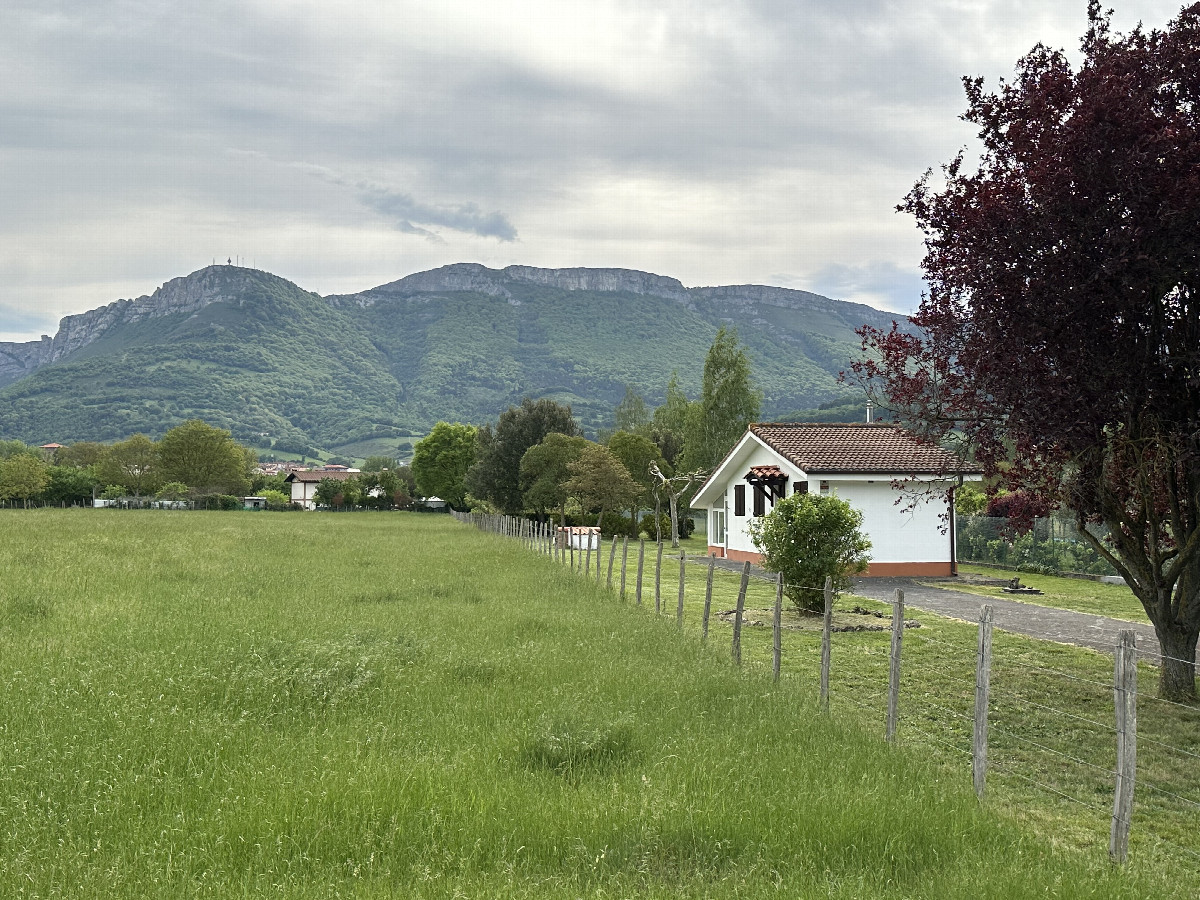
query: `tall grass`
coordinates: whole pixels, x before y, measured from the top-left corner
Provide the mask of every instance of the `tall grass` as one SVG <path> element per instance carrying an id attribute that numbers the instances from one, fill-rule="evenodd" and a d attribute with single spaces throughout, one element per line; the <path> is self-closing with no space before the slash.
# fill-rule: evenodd
<path id="1" fill-rule="evenodd" d="M 891 750 L 848 720 L 820 716 L 803 693 L 751 671 L 735 672 L 719 652 L 540 557 L 441 517 L 401 515 L 289 515 L 48 510 L 0 514 L 0 686 L 0 896 L 594 897 L 1099 897 L 1192 894 L 1163 875 L 1112 869 L 1098 854 L 1066 853 L 979 808 L 964 781 L 948 780 L 914 752 Z"/>

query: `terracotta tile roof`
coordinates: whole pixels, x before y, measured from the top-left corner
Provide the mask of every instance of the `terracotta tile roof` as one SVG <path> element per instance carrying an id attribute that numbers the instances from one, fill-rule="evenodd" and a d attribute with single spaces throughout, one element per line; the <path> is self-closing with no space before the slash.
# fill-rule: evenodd
<path id="1" fill-rule="evenodd" d="M 893 425 L 881 423 L 769 423 L 750 425 L 750 430 L 775 451 L 809 474 L 854 474 L 931 475 L 955 473 L 979 473 L 981 469 L 969 463 L 965 464 L 952 454 L 939 447 L 921 441 Z"/>
<path id="2" fill-rule="evenodd" d="M 318 482 L 327 478 L 340 481 L 346 480 L 359 473 L 354 473 L 347 471 L 295 471 L 288 475 L 285 481 L 290 482 Z"/>
<path id="3" fill-rule="evenodd" d="M 752 466 L 749 471 L 750 475 L 756 478 L 767 479 L 784 477 L 784 473 L 778 466 L 772 465 L 764 465 L 760 466 Z"/>

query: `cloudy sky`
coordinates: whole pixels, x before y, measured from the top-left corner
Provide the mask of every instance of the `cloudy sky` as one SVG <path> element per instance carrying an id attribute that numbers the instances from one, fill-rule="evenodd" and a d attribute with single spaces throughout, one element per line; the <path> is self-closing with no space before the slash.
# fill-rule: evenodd
<path id="1" fill-rule="evenodd" d="M 151 291 L 165 280 L 232 256 L 322 293 L 357 291 L 442 264 L 627 267 L 674 276 L 687 285 L 754 283 L 797 287 L 907 313 L 920 298 L 921 235 L 894 207 L 924 170 L 973 145 L 974 134 L 962 121 L 961 75 L 984 75 L 993 86 L 1038 41 L 1074 52 L 1086 23 L 1086 0 L 528 0 L 323 0 L 156 0 L 0 0 L 0 340 L 24 340 L 55 331 L 60 316 Z M 1117 29 L 1164 24 L 1180 9 L 1180 0 L 1115 0 Z"/>

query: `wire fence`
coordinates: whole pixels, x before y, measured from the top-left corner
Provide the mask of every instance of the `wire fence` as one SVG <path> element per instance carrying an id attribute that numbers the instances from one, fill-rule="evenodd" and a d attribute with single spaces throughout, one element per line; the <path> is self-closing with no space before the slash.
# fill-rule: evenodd
<path id="1" fill-rule="evenodd" d="M 1200 707 L 1137 691 L 1138 666 L 1132 632 L 1124 633 L 1111 658 L 1093 654 L 1072 655 L 1058 647 L 992 632 L 990 607 L 983 605 L 977 626 L 929 615 L 907 619 L 902 591 L 892 603 L 834 609 L 832 586 L 804 586 L 822 595 L 824 614 L 783 609 L 783 583 L 745 563 L 733 570 L 726 561 L 688 556 L 661 544 L 613 537 L 606 541 L 593 529 L 560 529 L 512 517 L 454 513 L 460 521 L 512 538 L 626 601 L 675 618 L 679 627 L 699 628 L 701 639 L 716 647 L 726 643 L 734 665 L 770 666 L 773 678 L 817 686 L 822 708 L 859 717 L 869 727 L 882 727 L 887 740 L 925 747 L 946 765 L 961 771 L 965 757 L 979 798 L 1006 806 L 1063 806 L 1070 837 L 1082 844 L 1108 836 L 1111 857 L 1123 862 L 1130 853 L 1169 854 L 1200 863 L 1200 789 L 1194 776 L 1200 753 Z"/>

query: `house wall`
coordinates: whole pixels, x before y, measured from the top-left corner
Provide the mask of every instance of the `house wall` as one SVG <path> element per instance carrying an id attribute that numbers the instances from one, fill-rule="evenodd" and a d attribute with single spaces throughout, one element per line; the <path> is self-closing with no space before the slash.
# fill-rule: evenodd
<path id="1" fill-rule="evenodd" d="M 748 528 L 752 516 L 754 488 L 743 479 L 751 467 L 761 465 L 776 465 L 788 475 L 786 490 L 789 495 L 794 491 L 796 482 L 806 480 L 804 473 L 779 457 L 775 453 L 759 444 L 755 443 L 739 456 L 736 467 L 730 467 L 731 475 L 726 481 L 723 501 L 726 529 L 725 539 L 721 544 L 709 543 L 709 553 L 741 561 L 747 559 L 758 560 L 758 554 L 750 538 Z M 738 484 L 744 485 L 746 496 L 746 515 L 739 517 L 735 515 L 734 488 Z M 711 541 L 713 532 L 711 512 L 710 511 L 708 532 Z M 769 513 L 773 506 L 769 499 L 765 509 Z"/>
<path id="2" fill-rule="evenodd" d="M 753 514 L 753 488 L 741 478 L 755 465 L 777 465 L 789 475 L 787 494 L 792 494 L 797 480 L 808 480 L 810 493 L 819 494 L 822 479 L 828 483 L 828 493 L 841 498 L 863 513 L 863 530 L 872 543 L 871 560 L 867 575 L 951 575 L 954 571 L 949 533 L 942 533 L 947 524 L 942 518 L 947 512 L 946 492 L 954 482 L 931 483 L 927 500 L 910 509 L 909 498 L 893 487 L 889 476 L 807 476 L 764 447 L 757 446 L 731 471 L 737 473 L 726 481 L 723 502 L 709 507 L 711 524 L 711 509 L 724 507 L 726 514 L 726 535 L 723 544 L 709 543 L 709 554 L 737 560 L 758 562 L 760 558 L 747 530 Z M 746 516 L 734 516 L 734 484 L 744 484 L 746 488 Z M 773 507 L 768 501 L 767 512 Z"/>
<path id="3" fill-rule="evenodd" d="M 291 484 L 291 501 L 295 503 L 300 503 L 306 507 L 312 509 L 316 507 L 313 498 L 320 482 L 309 482 L 293 481 Z"/>

